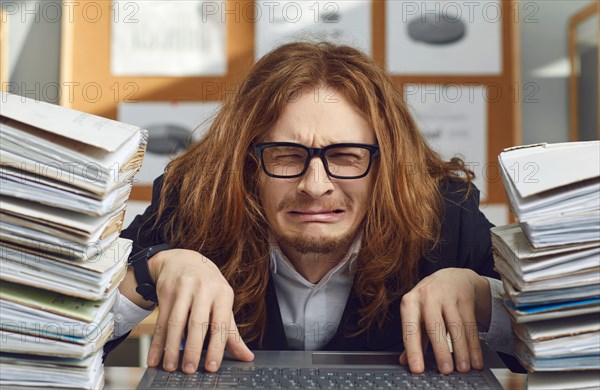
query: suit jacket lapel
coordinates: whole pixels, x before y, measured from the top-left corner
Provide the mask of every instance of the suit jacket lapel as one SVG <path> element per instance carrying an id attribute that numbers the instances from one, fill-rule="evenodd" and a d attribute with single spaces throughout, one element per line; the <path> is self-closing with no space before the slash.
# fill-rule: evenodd
<path id="1" fill-rule="evenodd" d="M 357 311 L 361 305 L 356 293 L 354 285 L 351 290 L 344 310 L 337 330 L 332 339 L 327 343 L 323 349 L 331 351 L 339 350 L 356 351 L 364 349 L 365 341 L 365 332 L 355 337 L 350 337 L 350 334 L 354 333 L 358 328 L 358 322 L 359 318 Z"/>
<path id="2" fill-rule="evenodd" d="M 397 351 L 399 352 L 403 350 L 402 331 L 399 300 L 394 301 L 390 304 L 388 316 L 381 331 L 375 323 L 366 331 L 351 338 L 351 334 L 356 333 L 359 328 L 358 324 L 360 319 L 359 310 L 361 306 L 360 300 L 353 285 L 337 331 L 331 341 L 322 349 L 332 351 Z"/>
<path id="3" fill-rule="evenodd" d="M 289 348 L 278 303 L 276 292 L 272 277 L 270 276 L 267 288 L 266 296 L 267 314 L 267 320 L 265 336 L 263 340 L 263 344 L 261 349 L 270 350 L 289 350 Z"/>

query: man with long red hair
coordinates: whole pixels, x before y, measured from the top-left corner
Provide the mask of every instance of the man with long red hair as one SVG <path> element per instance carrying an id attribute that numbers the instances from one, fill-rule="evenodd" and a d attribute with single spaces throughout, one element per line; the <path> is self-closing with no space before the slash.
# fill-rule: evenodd
<path id="1" fill-rule="evenodd" d="M 446 163 L 426 144 L 408 110 L 401 93 L 386 73 L 371 59 L 353 48 L 329 44 L 293 43 L 279 47 L 259 60 L 222 108 L 204 137 L 168 165 L 164 175 L 155 181 L 151 206 L 121 234 L 133 240 L 136 258 L 123 281 L 114 311 L 123 314 L 107 351 L 119 343 L 134 324 L 146 317 L 157 300 L 161 306 L 147 363 L 156 367 L 162 358 L 165 371 L 176 370 L 182 338 L 186 338 L 181 369 L 188 374 L 197 370 L 203 345 L 207 345 L 205 370 L 217 371 L 226 348 L 237 360 L 253 360 L 251 349 L 364 350 L 402 351 L 399 364 L 408 364 L 413 373 L 424 371 L 423 350 L 430 341 L 440 370 L 444 373 L 484 367 L 478 331 L 488 332 L 486 338 L 498 348 L 498 330 L 506 326 L 504 337 L 510 340 L 510 329 L 498 295 L 501 287 L 494 270 L 488 221 L 479 210 L 479 193 L 472 183 L 473 175 L 459 158 Z M 453 341 L 454 360 L 446 340 L 447 331 Z M 495 340 L 488 336 L 496 330 Z"/>

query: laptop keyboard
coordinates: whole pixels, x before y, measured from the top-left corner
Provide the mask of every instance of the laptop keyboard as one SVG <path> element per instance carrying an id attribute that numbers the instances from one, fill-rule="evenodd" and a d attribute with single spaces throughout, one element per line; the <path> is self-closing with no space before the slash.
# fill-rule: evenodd
<path id="1" fill-rule="evenodd" d="M 402 388 L 423 389 L 475 389 L 479 390 L 488 389 L 489 385 L 479 371 L 471 371 L 467 373 L 456 373 L 446 376 L 436 371 L 427 371 L 423 374 L 412 374 L 405 368 L 401 367 L 393 370 L 379 369 L 335 369 L 254 367 L 224 367 L 214 374 L 201 371 L 188 375 L 178 371 L 172 373 L 161 371 L 156 375 L 150 387 L 155 388 L 242 388 L 263 389 L 269 388 L 284 389 L 380 389 Z"/>

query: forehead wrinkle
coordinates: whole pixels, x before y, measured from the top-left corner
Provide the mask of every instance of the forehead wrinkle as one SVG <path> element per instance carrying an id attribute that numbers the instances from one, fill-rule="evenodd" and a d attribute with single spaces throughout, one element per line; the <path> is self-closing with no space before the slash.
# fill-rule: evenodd
<path id="1" fill-rule="evenodd" d="M 347 136 L 345 131 L 336 129 L 332 133 L 331 128 L 321 128 L 329 125 L 326 123 L 315 123 L 319 121 L 310 121 L 306 122 L 306 127 L 297 125 L 302 121 L 298 120 L 293 123 L 284 123 L 285 128 L 279 127 L 276 131 L 278 135 L 277 139 L 281 141 L 298 143 L 310 147 L 324 147 L 332 144 L 343 143 L 354 143 L 362 141 Z M 300 114 L 297 118 L 302 117 Z M 303 119 L 307 119 L 305 116 Z"/>
<path id="2" fill-rule="evenodd" d="M 284 142 L 291 142 L 301 144 L 310 147 L 324 147 L 332 144 L 347 143 L 370 143 L 370 140 L 362 139 L 362 133 L 360 137 L 352 137 L 345 134 L 339 134 L 342 136 L 337 136 L 338 134 L 327 134 L 316 129 L 308 131 L 300 129 L 288 130 L 281 127 L 276 129 L 270 134 L 269 141 Z"/>
<path id="3" fill-rule="evenodd" d="M 347 143 L 362 143 L 357 140 L 352 140 L 347 138 L 337 139 L 327 136 L 319 134 L 318 130 L 313 132 L 308 137 L 306 133 L 294 133 L 294 134 L 289 142 L 298 143 L 310 147 L 324 147 L 332 144 Z M 284 142 L 288 142 L 287 140 Z"/>
<path id="4" fill-rule="evenodd" d="M 300 100 L 288 104 L 284 109 L 268 137 L 270 141 L 299 143 L 311 147 L 323 147 L 336 143 L 371 143 L 374 134 L 368 122 L 363 113 L 341 96 L 338 102 L 325 102 L 320 99 L 315 100 L 312 92 L 304 94 Z M 368 128 L 365 133 L 365 124 Z"/>

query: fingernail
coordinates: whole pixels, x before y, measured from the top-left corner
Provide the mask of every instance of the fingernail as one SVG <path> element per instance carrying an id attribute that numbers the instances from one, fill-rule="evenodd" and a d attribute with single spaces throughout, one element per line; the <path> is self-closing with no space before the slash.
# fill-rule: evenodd
<path id="1" fill-rule="evenodd" d="M 171 362 L 165 364 L 167 365 L 165 366 L 167 371 L 173 371 L 175 368 L 174 364 Z"/>
<path id="2" fill-rule="evenodd" d="M 463 362 L 459 363 L 459 369 L 462 371 L 467 371 L 469 368 L 467 363 L 466 362 Z"/>
<path id="3" fill-rule="evenodd" d="M 442 366 L 442 371 L 445 372 L 451 372 L 452 370 L 452 366 L 448 363 L 444 363 Z"/>
<path id="4" fill-rule="evenodd" d="M 148 365 L 151 366 L 156 366 L 157 364 L 157 360 L 155 355 L 152 355 L 148 357 Z"/>
<path id="5" fill-rule="evenodd" d="M 481 360 L 477 357 L 476 356 L 473 360 L 473 364 L 474 368 L 478 369 L 482 368 L 482 364 Z"/>
<path id="6" fill-rule="evenodd" d="M 217 362 L 215 361 L 210 361 L 207 368 L 208 368 L 208 370 L 212 371 L 216 371 L 217 369 Z"/>
<path id="7" fill-rule="evenodd" d="M 195 370 L 195 368 L 193 364 L 192 363 L 188 363 L 185 367 L 185 370 L 188 372 L 194 372 Z"/>

